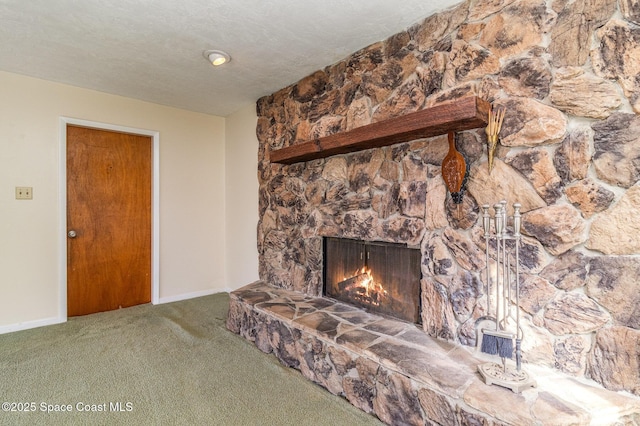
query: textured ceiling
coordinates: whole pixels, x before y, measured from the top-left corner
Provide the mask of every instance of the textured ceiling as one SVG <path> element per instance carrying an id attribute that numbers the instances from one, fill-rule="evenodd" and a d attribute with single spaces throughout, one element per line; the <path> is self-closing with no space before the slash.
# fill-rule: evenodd
<path id="1" fill-rule="evenodd" d="M 351 53 L 403 30 L 432 14 L 456 4 L 458 0 L 133 0 L 0 0 L 0 70 L 68 84 L 203 113 L 225 116 L 316 71 L 345 58 Z M 232 56 L 231 63 L 214 69 L 201 55 L 208 49 L 222 49 Z"/>

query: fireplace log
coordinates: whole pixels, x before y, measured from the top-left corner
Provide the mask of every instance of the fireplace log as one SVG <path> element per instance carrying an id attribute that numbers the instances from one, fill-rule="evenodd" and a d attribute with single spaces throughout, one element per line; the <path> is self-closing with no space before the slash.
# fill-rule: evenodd
<path id="1" fill-rule="evenodd" d="M 340 300 L 366 307 L 374 306 L 379 307 L 384 301 L 388 300 L 386 292 L 381 286 L 376 284 L 369 273 L 361 273 L 339 283 L 338 284 L 339 293 L 337 297 Z"/>
<path id="2" fill-rule="evenodd" d="M 486 126 L 490 104 L 484 100 L 474 96 L 471 96 L 444 103 L 409 114 L 356 128 L 351 130 L 304 142 L 270 152 L 270 161 L 274 163 L 290 164 L 368 149 L 387 146 L 412 140 L 445 134 L 450 131 L 457 132 Z"/>
<path id="3" fill-rule="evenodd" d="M 364 292 L 367 281 L 371 279 L 370 275 L 366 273 L 361 273 L 338 283 L 338 288 L 341 293 L 358 294 L 360 288 Z"/>

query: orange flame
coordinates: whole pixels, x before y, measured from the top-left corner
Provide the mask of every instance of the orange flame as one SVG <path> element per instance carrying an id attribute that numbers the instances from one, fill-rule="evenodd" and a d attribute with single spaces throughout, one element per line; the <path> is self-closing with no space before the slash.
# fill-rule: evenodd
<path id="1" fill-rule="evenodd" d="M 365 292 L 360 293 L 361 297 L 370 303 L 375 305 L 379 305 L 379 297 L 373 297 L 374 295 L 385 297 L 388 293 L 381 284 L 377 283 L 373 277 L 371 269 L 364 267 L 357 270 L 353 275 L 353 277 L 359 277 L 363 278 L 357 281 L 356 287 L 361 289 Z"/>

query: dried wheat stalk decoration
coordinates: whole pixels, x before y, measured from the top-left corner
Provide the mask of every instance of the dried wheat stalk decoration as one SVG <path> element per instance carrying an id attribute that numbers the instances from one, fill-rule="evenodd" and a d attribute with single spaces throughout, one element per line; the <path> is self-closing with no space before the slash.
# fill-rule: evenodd
<path id="1" fill-rule="evenodd" d="M 499 109 L 495 110 L 491 108 L 488 113 L 488 124 L 485 130 L 487 136 L 488 154 L 488 162 L 489 172 L 491 172 L 493 167 L 493 161 L 499 137 L 498 136 L 503 123 L 505 111 L 504 109 Z"/>

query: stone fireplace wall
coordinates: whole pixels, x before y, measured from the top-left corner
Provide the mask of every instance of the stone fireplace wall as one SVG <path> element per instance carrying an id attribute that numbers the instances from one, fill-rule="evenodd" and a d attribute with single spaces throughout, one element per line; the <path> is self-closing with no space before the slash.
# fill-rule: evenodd
<path id="1" fill-rule="evenodd" d="M 475 345 L 475 320 L 486 313 L 484 240 L 479 206 L 505 200 L 523 205 L 522 288 L 520 308 L 524 321 L 524 362 L 549 366 L 573 375 L 592 378 L 609 389 L 640 393 L 640 171 L 640 0 L 498 0 L 468 1 L 425 20 L 258 101 L 260 212 L 258 243 L 261 280 L 279 287 L 319 296 L 322 288 L 322 236 L 402 243 L 422 247 L 423 328 L 429 335 L 466 345 Z M 493 171 L 488 172 L 484 129 L 461 133 L 458 148 L 471 164 L 469 187 L 461 205 L 453 205 L 442 180 L 440 165 L 448 148 L 445 136 L 291 165 L 270 164 L 268 151 L 397 116 L 473 94 L 507 110 Z"/>

